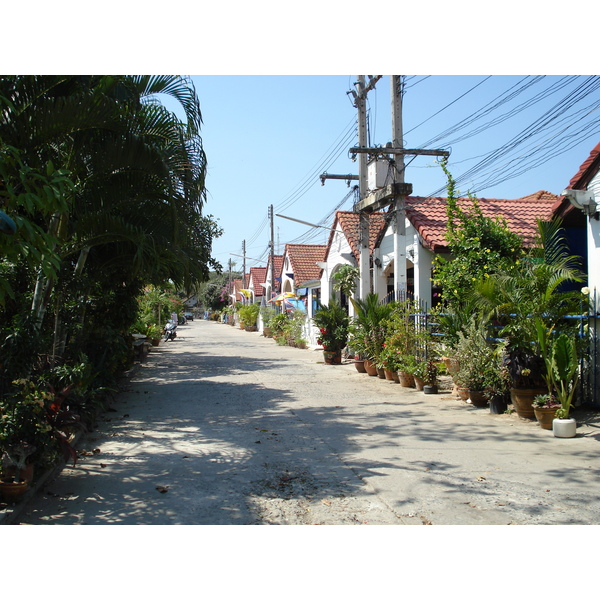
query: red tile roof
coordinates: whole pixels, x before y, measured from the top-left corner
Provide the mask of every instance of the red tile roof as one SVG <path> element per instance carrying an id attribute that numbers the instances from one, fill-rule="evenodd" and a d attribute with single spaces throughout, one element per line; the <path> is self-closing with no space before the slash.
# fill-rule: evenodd
<path id="1" fill-rule="evenodd" d="M 281 273 L 284 259 L 283 255 L 274 255 L 274 277 L 276 278 L 281 277 Z M 269 254 L 267 264 L 267 271 L 271 261 L 271 257 Z"/>
<path id="2" fill-rule="evenodd" d="M 266 277 L 267 267 L 251 267 L 250 270 L 249 287 L 251 283 L 254 291 L 254 295 L 258 297 L 264 295 L 264 287 L 259 284 L 265 283 Z"/>
<path id="3" fill-rule="evenodd" d="M 353 255 L 358 265 L 360 256 L 359 235 L 359 214 L 352 211 L 336 211 L 332 230 L 328 241 L 326 258 L 328 256 L 338 222 L 350 245 Z M 372 253 L 378 239 L 385 226 L 386 214 L 379 212 L 375 212 L 367 215 L 369 220 L 369 251 Z"/>
<path id="4" fill-rule="evenodd" d="M 568 186 L 569 189 L 578 189 L 582 190 L 585 189 L 592 179 L 597 173 L 600 168 L 600 143 L 598 143 L 592 151 L 589 156 L 582 164 L 577 174 L 573 176 Z"/>
<path id="5" fill-rule="evenodd" d="M 569 189 L 574 189 L 585 190 L 590 182 L 600 169 L 600 142 L 592 150 L 587 159 L 583 162 L 578 171 L 571 179 L 567 187 Z M 580 211 L 573 206 L 566 197 L 561 197 L 560 202 L 557 203 L 554 209 L 554 214 L 559 217 L 564 219 L 570 216 L 576 215 L 576 218 L 580 216 Z"/>
<path id="6" fill-rule="evenodd" d="M 552 216 L 554 207 L 561 201 L 560 197 L 545 191 L 541 191 L 518 199 L 494 199 L 478 198 L 479 205 L 484 215 L 490 217 L 502 217 L 506 219 L 510 230 L 520 235 L 526 245 L 531 245 L 537 232 L 537 219 L 547 219 Z M 424 245 L 434 252 L 442 252 L 446 250 L 445 234 L 447 227 L 446 207 L 447 199 L 439 197 L 417 197 L 411 196 L 406 199 L 406 213 L 408 218 L 423 239 Z M 471 201 L 467 198 L 460 198 L 459 203 L 467 208 Z"/>
<path id="7" fill-rule="evenodd" d="M 315 263 L 324 261 L 327 249 L 327 245 L 313 245 L 291 244 L 286 244 L 285 249 L 285 254 L 289 257 L 294 275 L 294 282 L 296 286 L 302 286 L 302 284 L 308 281 L 320 278 L 321 268 Z"/>

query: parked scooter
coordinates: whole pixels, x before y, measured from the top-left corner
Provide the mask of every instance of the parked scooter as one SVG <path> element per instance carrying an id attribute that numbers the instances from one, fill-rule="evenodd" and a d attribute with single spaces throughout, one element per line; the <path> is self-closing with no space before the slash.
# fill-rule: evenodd
<path id="1" fill-rule="evenodd" d="M 164 328 L 164 341 L 173 340 L 177 337 L 176 331 L 177 327 L 176 323 L 172 321 L 168 321 Z"/>

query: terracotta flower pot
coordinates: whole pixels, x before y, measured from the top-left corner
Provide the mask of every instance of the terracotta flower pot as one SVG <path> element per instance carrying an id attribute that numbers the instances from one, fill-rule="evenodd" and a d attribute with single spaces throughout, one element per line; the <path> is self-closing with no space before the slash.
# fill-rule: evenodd
<path id="1" fill-rule="evenodd" d="M 413 375 L 409 373 L 402 371 L 398 371 L 398 375 L 400 383 L 402 387 L 408 387 L 410 388 L 415 387 L 415 380 Z"/>
<path id="2" fill-rule="evenodd" d="M 458 396 L 461 400 L 466 401 L 469 399 L 469 392 L 468 388 L 465 388 L 457 387 L 456 390 Z"/>
<path id="3" fill-rule="evenodd" d="M 473 406 L 479 407 L 483 407 L 487 406 L 488 401 L 484 391 L 480 390 L 469 390 L 469 398 Z"/>
<path id="4" fill-rule="evenodd" d="M 424 384 L 424 380 L 416 376 L 413 376 L 416 390 L 421 391 L 423 391 Z"/>
<path id="5" fill-rule="evenodd" d="M 393 373 L 391 370 L 387 369 L 384 368 L 385 379 L 392 381 L 394 380 Z"/>
<path id="6" fill-rule="evenodd" d="M 539 407 L 533 406 L 535 416 L 540 425 L 541 428 L 545 429 L 552 430 L 553 426 L 553 421 L 558 407 L 553 408 L 547 407 Z"/>
<path id="7" fill-rule="evenodd" d="M 6 502 L 10 504 L 18 502 L 27 491 L 29 488 L 29 484 L 25 481 L 16 483 L 8 480 L 2 480 L 0 483 L 0 494 Z"/>
<path id="8" fill-rule="evenodd" d="M 364 362 L 364 366 L 366 371 L 369 376 L 377 376 L 377 369 L 375 365 L 376 364 L 369 360 L 365 360 Z"/>
<path id="9" fill-rule="evenodd" d="M 355 360 L 354 364 L 357 371 L 357 372 L 362 373 L 366 373 L 365 362 L 364 360 Z"/>
<path id="10" fill-rule="evenodd" d="M 516 388 L 512 388 L 510 391 L 512 403 L 519 417 L 535 420 L 535 415 L 533 407 L 533 401 L 535 396 L 547 393 L 547 389 L 543 388 L 522 389 Z"/>

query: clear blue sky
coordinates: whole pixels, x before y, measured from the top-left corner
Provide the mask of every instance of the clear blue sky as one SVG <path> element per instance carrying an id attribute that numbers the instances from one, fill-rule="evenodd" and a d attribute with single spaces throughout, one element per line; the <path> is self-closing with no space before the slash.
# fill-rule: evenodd
<path id="1" fill-rule="evenodd" d="M 213 254 L 225 268 L 230 257 L 241 267 L 242 242 L 246 240 L 247 267 L 263 263 L 270 237 L 267 208 L 272 204 L 275 212 L 313 223 L 320 223 L 336 208 L 349 191 L 344 181 L 328 180 L 323 187 L 317 175 L 325 171 L 338 174 L 358 173 L 358 164 L 348 157 L 348 148 L 356 144 L 356 111 L 347 92 L 353 87 L 356 75 L 278 76 L 215 76 L 192 76 L 202 107 L 204 124 L 202 134 L 208 165 L 206 213 L 216 217 L 226 233 L 214 243 Z M 451 149 L 449 166 L 461 192 L 473 191 L 480 198 L 517 198 L 543 189 L 559 195 L 600 138 L 600 81 L 581 77 L 548 76 L 537 79 L 531 76 L 407 76 L 403 109 L 404 147 Z M 383 145 L 391 139 L 390 77 L 385 74 L 368 96 L 370 145 Z M 433 157 L 417 157 L 407 165 L 406 181 L 413 184 L 413 195 L 445 195 L 443 173 Z M 286 242 L 325 244 L 327 233 L 277 217 L 275 221 L 275 248 L 282 252 Z M 594 91 L 577 100 L 577 90 L 582 84 Z M 508 146 L 512 148 L 500 157 L 489 154 Z M 351 197 L 340 208 L 351 211 Z M 464 121 L 485 112 L 478 120 Z M 559 106 L 567 108 L 557 116 Z M 541 119 L 540 127 L 532 128 Z M 264 259 L 261 263 L 249 259 Z"/>

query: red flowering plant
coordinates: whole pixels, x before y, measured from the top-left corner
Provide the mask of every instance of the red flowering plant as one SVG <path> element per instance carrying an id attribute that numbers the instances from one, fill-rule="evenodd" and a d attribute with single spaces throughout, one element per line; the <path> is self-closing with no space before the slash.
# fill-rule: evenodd
<path id="1" fill-rule="evenodd" d="M 314 324 L 319 330 L 319 335 L 317 342 L 326 351 L 339 353 L 346 346 L 349 334 L 349 317 L 344 308 L 339 305 L 335 301 L 331 301 L 329 305 L 324 305 L 319 308 L 312 319 Z"/>

